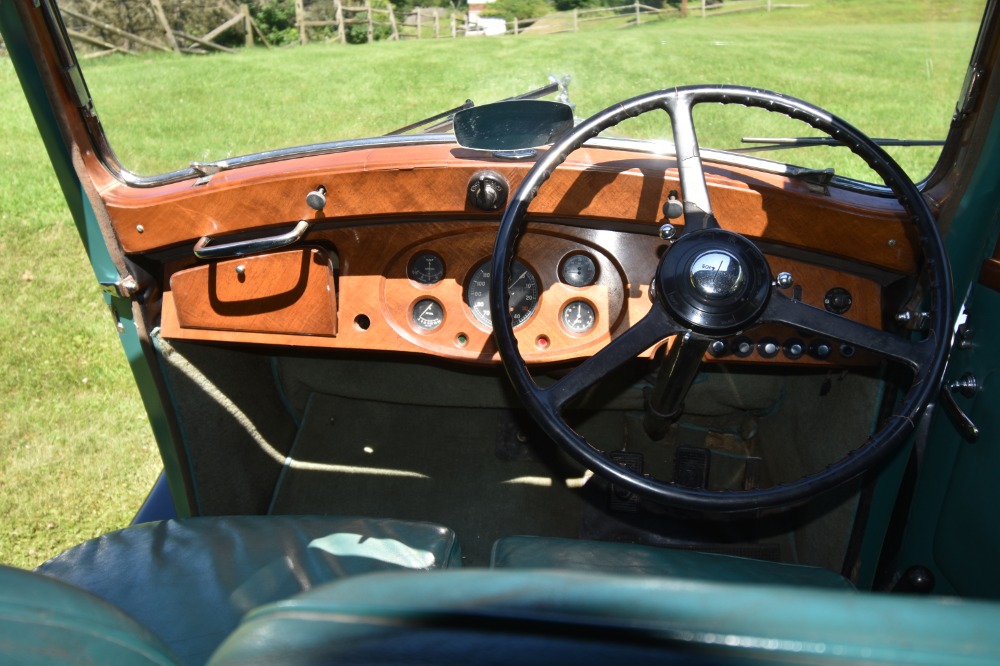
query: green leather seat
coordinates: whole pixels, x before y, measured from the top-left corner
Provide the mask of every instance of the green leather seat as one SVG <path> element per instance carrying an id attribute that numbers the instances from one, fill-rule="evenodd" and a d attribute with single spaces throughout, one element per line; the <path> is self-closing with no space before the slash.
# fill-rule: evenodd
<path id="1" fill-rule="evenodd" d="M 303 664 L 526 664 L 726 664 L 995 664 L 1000 662 L 1000 605 L 974 601 L 781 586 L 727 584 L 654 577 L 546 570 L 469 569 L 431 572 L 418 576 L 387 573 L 348 579 L 251 611 L 212 657 L 211 666 L 278 663 L 288 666 Z"/>
<path id="2" fill-rule="evenodd" d="M 347 577 L 381 571 L 428 570 L 460 565 L 461 557 L 455 535 L 446 528 L 426 523 L 364 518 L 244 516 L 159 521 L 137 525 L 87 541 L 40 565 L 36 571 L 93 593 L 134 618 L 171 648 L 183 661 L 192 664 L 203 663 L 249 609 L 298 594 L 319 585 Z"/>
<path id="3" fill-rule="evenodd" d="M 838 574 L 820 567 L 784 564 L 733 556 L 623 543 L 579 540 L 547 537 L 511 536 L 495 541 L 491 555 L 491 568 L 529 569 L 536 568 L 667 577 L 681 580 L 802 586 L 848 590 L 855 589 L 850 582 Z"/>
<path id="4" fill-rule="evenodd" d="M 60 664 L 164 665 L 177 663 L 177 658 L 163 642 L 133 619 L 99 598 L 66 584 L 28 571 L 0 566 L 0 663 L 26 666 Z"/>

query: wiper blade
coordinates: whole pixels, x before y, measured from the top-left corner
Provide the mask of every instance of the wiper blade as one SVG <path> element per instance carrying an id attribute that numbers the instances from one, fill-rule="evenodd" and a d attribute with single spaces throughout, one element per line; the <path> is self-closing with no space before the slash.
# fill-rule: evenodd
<path id="1" fill-rule="evenodd" d="M 794 137 L 788 138 L 742 137 L 741 142 L 745 144 L 762 144 L 741 148 L 731 149 L 727 152 L 746 153 L 780 150 L 804 147 L 823 146 L 843 146 L 844 144 L 831 137 Z M 945 142 L 941 140 L 923 140 L 874 138 L 873 140 L 877 145 L 885 147 L 943 146 Z"/>
<path id="2" fill-rule="evenodd" d="M 384 136 L 393 136 L 403 134 L 435 122 L 437 123 L 425 129 L 427 133 L 439 133 L 452 131 L 453 125 L 453 118 L 456 113 L 474 106 L 473 100 L 467 100 L 464 104 L 389 132 Z M 565 86 L 566 82 L 557 81 L 554 77 L 550 77 L 550 83 L 522 94 L 507 98 L 500 101 L 507 101 L 529 99 L 537 99 L 562 90 L 560 83 Z"/>
<path id="3" fill-rule="evenodd" d="M 439 120 L 446 118 L 450 121 L 454 114 L 465 109 L 472 108 L 474 104 L 471 99 L 467 99 L 462 105 L 448 110 L 427 118 L 420 120 L 398 129 L 386 133 L 385 136 L 393 136 L 405 133 Z"/>

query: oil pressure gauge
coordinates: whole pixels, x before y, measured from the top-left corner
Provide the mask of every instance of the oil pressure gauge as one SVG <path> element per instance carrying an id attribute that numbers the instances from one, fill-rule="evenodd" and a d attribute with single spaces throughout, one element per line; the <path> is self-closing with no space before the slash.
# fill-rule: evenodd
<path id="1" fill-rule="evenodd" d="M 568 303 L 563 307 L 561 317 L 563 325 L 569 333 L 580 334 L 588 332 L 594 325 L 596 317 L 594 309 L 588 302 L 580 300 L 575 300 Z"/>
<path id="2" fill-rule="evenodd" d="M 431 331 L 436 329 L 442 324 L 444 315 L 443 307 L 434 299 L 423 299 L 416 302 L 412 311 L 412 322 L 419 330 Z"/>

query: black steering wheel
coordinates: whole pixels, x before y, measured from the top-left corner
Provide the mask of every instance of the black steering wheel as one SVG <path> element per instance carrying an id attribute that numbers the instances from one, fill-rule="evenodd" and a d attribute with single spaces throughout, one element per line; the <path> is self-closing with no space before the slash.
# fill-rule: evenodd
<path id="1" fill-rule="evenodd" d="M 940 386 L 951 338 L 952 293 L 948 259 L 933 216 L 914 183 L 872 139 L 828 112 L 799 100 L 765 90 L 723 85 L 681 87 L 644 94 L 602 110 L 568 132 L 537 161 L 512 196 L 500 224 L 493 254 L 490 303 L 495 339 L 508 374 L 523 403 L 545 432 L 578 462 L 616 486 L 665 505 L 703 512 L 737 512 L 794 505 L 854 478 L 885 461 L 912 430 L 918 416 Z M 913 381 L 881 428 L 843 459 L 797 480 L 765 488 L 721 491 L 693 488 L 645 477 L 619 464 L 574 431 L 563 417 L 563 409 L 583 392 L 623 364 L 670 336 L 676 336 L 659 390 L 682 398 L 695 376 L 710 341 L 761 324 L 784 324 L 867 350 L 912 369 Z M 908 214 L 919 241 L 931 322 L 920 339 L 876 329 L 789 298 L 774 284 L 770 266 L 753 241 L 721 228 L 713 215 L 692 117 L 693 106 L 707 102 L 760 108 L 795 118 L 829 135 L 866 161 L 891 189 Z M 650 311 L 639 321 L 550 387 L 542 388 L 533 380 L 518 349 L 509 313 L 508 285 L 516 241 L 524 226 L 528 206 L 552 171 L 587 140 L 625 120 L 656 109 L 666 110 L 671 120 L 683 200 L 684 231 L 663 256 L 650 282 L 655 295 Z"/>

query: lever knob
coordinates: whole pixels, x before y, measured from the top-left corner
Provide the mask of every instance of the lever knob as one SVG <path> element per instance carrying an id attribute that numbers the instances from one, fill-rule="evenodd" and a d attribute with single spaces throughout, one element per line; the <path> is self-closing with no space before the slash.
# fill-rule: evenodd
<path id="1" fill-rule="evenodd" d="M 314 190 L 308 193 L 306 197 L 306 202 L 309 207 L 317 211 L 321 211 L 326 206 L 326 195 L 327 191 L 325 187 L 321 185 Z"/>

